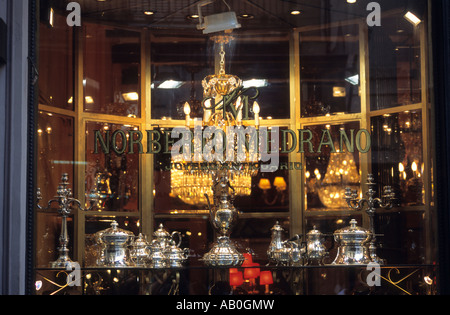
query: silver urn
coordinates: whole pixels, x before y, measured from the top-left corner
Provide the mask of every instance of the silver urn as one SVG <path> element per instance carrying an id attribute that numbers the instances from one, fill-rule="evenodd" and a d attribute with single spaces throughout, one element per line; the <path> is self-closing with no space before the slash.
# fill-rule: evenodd
<path id="1" fill-rule="evenodd" d="M 130 242 L 134 237 L 134 233 L 119 228 L 117 222 L 113 221 L 110 228 L 100 233 L 100 239 L 103 246 L 102 264 L 105 266 L 114 267 L 126 267 L 134 265 L 130 258 L 129 253 L 128 246 Z"/>
<path id="2" fill-rule="evenodd" d="M 337 265 L 350 265 L 367 264 L 371 262 L 370 254 L 368 246 L 372 238 L 372 232 L 357 225 L 357 221 L 353 219 L 350 222 L 350 226 L 338 230 L 334 232 L 334 238 L 338 245 L 338 250 L 337 255 L 332 264 Z"/>

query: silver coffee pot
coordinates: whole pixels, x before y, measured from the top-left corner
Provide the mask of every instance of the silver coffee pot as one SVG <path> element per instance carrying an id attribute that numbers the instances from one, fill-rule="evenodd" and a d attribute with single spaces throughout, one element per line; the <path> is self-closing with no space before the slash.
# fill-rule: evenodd
<path id="1" fill-rule="evenodd" d="M 324 236 L 314 225 L 313 229 L 306 234 L 306 265 L 323 265 L 323 259 L 328 255 L 326 248 L 323 243 L 324 241 Z"/>
<path id="2" fill-rule="evenodd" d="M 145 267 L 149 265 L 150 261 L 150 253 L 149 244 L 147 241 L 146 237 L 141 232 L 138 237 L 137 236 L 133 242 L 132 241 L 130 253 L 131 255 L 131 259 L 136 266 L 139 267 Z"/>
<path id="3" fill-rule="evenodd" d="M 175 236 L 177 236 L 179 241 L 175 243 L 178 248 L 180 246 L 182 241 L 182 237 L 181 232 L 175 231 L 171 233 L 165 230 L 163 224 L 160 224 L 158 230 L 155 231 L 153 235 L 154 236 L 153 240 L 152 245 L 153 246 L 157 245 L 163 249 L 164 249 L 172 244 L 175 240 Z"/>
<path id="4" fill-rule="evenodd" d="M 154 238 L 149 247 L 150 261 L 150 267 L 155 268 L 165 268 L 170 266 L 169 263 L 171 263 L 178 266 L 182 259 L 176 259 L 175 248 L 177 248 L 181 245 L 182 239 L 181 233 L 177 231 L 173 231 L 172 234 L 165 230 L 163 224 L 160 224 L 158 229 L 153 234 Z M 168 258 L 168 253 L 172 258 L 172 263 Z M 177 242 L 175 241 L 176 237 L 175 236 L 179 237 L 178 238 Z"/>
<path id="5" fill-rule="evenodd" d="M 102 263 L 106 266 L 116 267 L 120 267 L 133 266 L 134 265 L 129 256 L 128 246 L 130 241 L 134 238 L 134 234 L 132 232 L 121 229 L 117 226 L 119 225 L 116 221 L 112 221 L 111 227 L 100 233 L 100 238 L 101 242 L 104 246 L 103 252 Z"/>
<path id="6" fill-rule="evenodd" d="M 271 241 L 268 248 L 267 253 L 270 262 L 272 262 L 278 265 L 292 265 L 301 262 L 305 249 L 301 247 L 298 243 L 300 236 L 295 234 L 295 237 L 289 240 L 283 240 L 284 229 L 281 226 L 277 220 L 275 225 L 271 229 Z"/>
<path id="7" fill-rule="evenodd" d="M 338 230 L 334 232 L 334 238 L 338 245 L 338 250 L 337 255 L 332 264 L 339 265 L 367 264 L 371 262 L 371 260 L 368 245 L 372 238 L 372 233 L 371 231 L 358 226 L 356 220 L 352 219 L 350 222 L 350 226 Z"/>

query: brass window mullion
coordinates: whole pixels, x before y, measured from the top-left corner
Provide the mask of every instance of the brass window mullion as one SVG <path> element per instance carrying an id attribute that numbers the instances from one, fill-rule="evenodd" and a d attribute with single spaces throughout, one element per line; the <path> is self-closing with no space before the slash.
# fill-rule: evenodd
<path id="1" fill-rule="evenodd" d="M 85 166 L 83 162 L 85 161 L 85 122 L 82 118 L 83 116 L 84 98 L 83 81 L 84 77 L 83 62 L 83 28 L 75 28 L 74 33 L 74 53 L 75 63 L 74 68 L 75 72 L 74 83 L 74 110 L 75 116 L 74 131 L 75 137 L 74 149 L 75 161 L 74 172 L 75 194 L 83 206 L 85 202 L 85 189 L 84 185 L 85 179 Z M 74 229 L 75 233 L 74 246 L 74 255 L 79 262 L 84 263 L 85 241 L 85 214 L 81 211 L 76 211 L 74 218 Z"/>

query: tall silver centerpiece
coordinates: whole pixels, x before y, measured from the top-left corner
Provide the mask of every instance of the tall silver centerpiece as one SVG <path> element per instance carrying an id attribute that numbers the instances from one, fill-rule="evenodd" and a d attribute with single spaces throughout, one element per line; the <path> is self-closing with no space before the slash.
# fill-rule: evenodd
<path id="1" fill-rule="evenodd" d="M 243 264 L 245 257 L 237 249 L 231 240 L 230 237 L 232 230 L 236 223 L 239 215 L 237 209 L 233 206 L 234 190 L 230 183 L 227 172 L 223 171 L 218 171 L 213 179 L 214 180 L 213 189 L 214 195 L 213 200 L 213 204 L 211 204 L 207 195 L 206 196 L 208 203 L 210 218 L 212 224 L 219 234 L 217 240 L 210 251 L 204 255 L 203 260 L 207 266 L 237 266 Z"/>
<path id="2" fill-rule="evenodd" d="M 377 251 L 374 219 L 377 208 L 386 209 L 392 209 L 394 205 L 395 195 L 391 186 L 384 186 L 381 198 L 374 198 L 375 194 L 376 194 L 375 189 L 376 184 L 372 174 L 369 174 L 366 185 L 368 186 L 367 193 L 366 191 L 367 198 L 358 199 L 358 192 L 347 187 L 345 190 L 345 199 L 349 207 L 358 211 L 363 210 L 367 206 L 366 212 L 369 217 L 370 232 L 373 234 L 369 244 L 369 252 L 371 261 L 380 264 L 385 264 L 385 260 L 377 256 L 376 249 Z"/>
<path id="3" fill-rule="evenodd" d="M 68 264 L 72 264 L 73 262 L 69 256 L 69 247 L 68 249 L 69 239 L 67 225 L 67 220 L 74 206 L 83 211 L 91 211 L 96 204 L 98 199 L 96 194 L 92 193 L 89 196 L 90 208 L 85 208 L 82 206 L 80 201 L 72 197 L 72 191 L 69 187 L 69 177 L 67 173 L 63 173 L 62 176 L 61 182 L 58 187 L 56 199 L 52 199 L 47 203 L 47 207 L 44 208 L 38 204 L 42 200 L 41 189 L 37 188 L 37 208 L 40 210 L 46 210 L 51 209 L 52 204 L 55 203 L 58 205 L 58 213 L 62 216 L 61 233 L 59 239 L 59 245 L 58 249 L 59 255 L 56 261 L 50 262 L 50 268 L 66 268 Z"/>

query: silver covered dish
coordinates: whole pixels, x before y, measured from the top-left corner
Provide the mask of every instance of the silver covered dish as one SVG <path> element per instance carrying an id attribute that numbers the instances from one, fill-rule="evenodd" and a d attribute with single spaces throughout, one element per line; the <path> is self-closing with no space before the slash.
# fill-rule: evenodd
<path id="1" fill-rule="evenodd" d="M 113 221 L 110 228 L 100 232 L 100 240 L 104 247 L 103 252 L 102 262 L 105 266 L 120 267 L 129 266 L 133 266 L 133 264 L 130 260 L 128 249 L 129 242 L 134 238 L 134 234 L 132 232 L 124 230 L 119 228 L 117 222 Z"/>
<path id="2" fill-rule="evenodd" d="M 367 264 L 371 262 L 368 245 L 372 237 L 372 232 L 357 225 L 357 221 L 353 219 L 350 222 L 350 226 L 338 230 L 334 232 L 334 238 L 338 245 L 338 250 L 337 255 L 332 264 L 339 265 Z"/>

